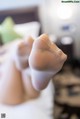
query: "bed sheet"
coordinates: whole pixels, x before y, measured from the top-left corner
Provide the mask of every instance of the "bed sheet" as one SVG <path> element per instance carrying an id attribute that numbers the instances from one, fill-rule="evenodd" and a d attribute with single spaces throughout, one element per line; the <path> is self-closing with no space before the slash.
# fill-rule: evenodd
<path id="1" fill-rule="evenodd" d="M 20 104 L 15 106 L 11 106 L 0 104 L 0 119 L 2 119 L 1 116 L 2 115 L 6 114 L 5 115 L 6 117 L 4 118 L 9 119 L 53 119 L 53 95 L 54 93 L 53 88 L 54 90 L 53 86 L 51 81 L 47 88 L 43 91 L 41 93 L 40 97 L 36 99 Z"/>

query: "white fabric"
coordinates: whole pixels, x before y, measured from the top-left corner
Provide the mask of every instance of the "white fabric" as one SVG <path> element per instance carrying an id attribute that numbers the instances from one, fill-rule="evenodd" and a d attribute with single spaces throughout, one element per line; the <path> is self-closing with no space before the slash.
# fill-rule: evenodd
<path id="1" fill-rule="evenodd" d="M 29 36 L 33 36 L 31 37 L 36 38 L 39 34 L 40 27 L 40 23 L 35 21 L 33 22 L 25 23 L 21 24 L 17 24 L 14 26 L 14 30 L 20 34 L 25 37 Z"/>
<path id="2" fill-rule="evenodd" d="M 51 82 L 48 87 L 43 91 L 42 90 L 41 96 L 37 99 L 30 101 L 24 103 L 19 105 L 14 106 L 10 106 L 2 105 L 1 103 L 0 108 L 0 116 L 1 114 L 1 113 L 5 113 L 6 115 L 6 119 L 53 119 L 53 114 L 52 116 L 53 110 L 53 87 Z M 0 118 L 1 119 L 1 116 Z"/>
<path id="3" fill-rule="evenodd" d="M 31 67 L 30 66 L 32 78 L 32 83 L 34 87 L 36 90 L 40 90 L 40 86 L 44 84 L 46 79 L 48 82 L 50 79 L 50 77 L 52 77 L 54 73 L 53 71 L 42 71 L 36 70 Z"/>

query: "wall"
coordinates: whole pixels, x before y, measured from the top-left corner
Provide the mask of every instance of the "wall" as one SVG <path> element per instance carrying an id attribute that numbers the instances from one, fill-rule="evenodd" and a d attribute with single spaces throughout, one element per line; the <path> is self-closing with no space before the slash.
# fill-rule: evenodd
<path id="1" fill-rule="evenodd" d="M 44 32 L 51 34 L 54 34 L 60 37 L 61 36 L 65 36 L 65 35 L 73 37 L 75 43 L 74 50 L 75 48 L 74 52 L 76 57 L 80 58 L 80 24 L 79 26 L 80 22 L 80 5 L 78 2 L 77 4 L 75 3 L 69 4 L 71 3 L 65 3 L 61 3 L 61 0 L 56 0 L 56 3 L 55 0 L 45 0 L 45 4 L 44 2 L 43 6 L 41 6 L 39 11 L 40 13 L 40 18 L 42 22 L 43 29 L 43 33 Z M 57 10 L 58 12 L 59 10 L 60 5 L 64 5 L 65 4 L 65 6 L 68 6 L 72 11 L 73 12 L 71 17 L 68 19 L 64 20 L 59 18 L 57 14 Z M 61 29 L 62 25 L 63 26 L 65 25 L 69 25 L 71 26 L 71 30 L 63 31 Z M 63 11 L 65 12 L 65 16 L 67 14 L 69 14 L 69 10 L 67 8 L 67 12 Z M 62 14 L 60 13 L 59 13 L 60 15 L 59 16 Z"/>
<path id="2" fill-rule="evenodd" d="M 43 1 L 41 0 L 0 0 L 0 10 L 13 9 L 21 7 L 27 7 L 31 6 L 38 5 Z"/>

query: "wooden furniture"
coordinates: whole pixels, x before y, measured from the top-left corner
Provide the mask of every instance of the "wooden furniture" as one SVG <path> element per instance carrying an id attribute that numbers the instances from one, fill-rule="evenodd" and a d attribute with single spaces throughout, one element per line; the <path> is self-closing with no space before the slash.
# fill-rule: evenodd
<path id="1" fill-rule="evenodd" d="M 36 7 L 22 8 L 10 10 L 6 10 L 0 11 L 0 24 L 7 16 L 11 16 L 15 22 L 17 24 L 29 22 L 34 21 L 39 21 L 38 12 L 38 7 L 34 6 Z"/>

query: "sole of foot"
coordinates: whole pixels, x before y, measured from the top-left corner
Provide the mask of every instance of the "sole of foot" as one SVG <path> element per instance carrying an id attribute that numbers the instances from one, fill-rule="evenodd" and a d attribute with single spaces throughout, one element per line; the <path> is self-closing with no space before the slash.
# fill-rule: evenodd
<path id="1" fill-rule="evenodd" d="M 52 42 L 51 41 L 48 36 L 49 35 L 43 34 L 38 38 L 38 39 L 34 41 L 33 45 L 29 58 L 29 64 L 31 71 L 32 75 L 32 79 L 33 85 L 37 90 L 41 90 L 45 88 L 48 84 L 50 80 L 54 75 L 55 74 L 61 69 L 63 65 L 67 58 L 66 54 L 64 54 L 62 50 L 61 50 Z"/>

